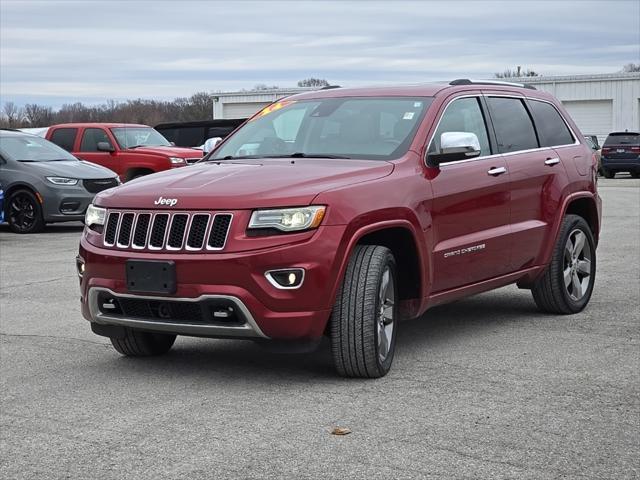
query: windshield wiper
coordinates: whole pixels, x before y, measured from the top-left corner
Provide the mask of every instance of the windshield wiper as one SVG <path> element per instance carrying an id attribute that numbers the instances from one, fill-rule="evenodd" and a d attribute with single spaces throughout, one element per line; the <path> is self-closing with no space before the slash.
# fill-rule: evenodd
<path id="1" fill-rule="evenodd" d="M 317 158 L 338 159 L 350 159 L 350 157 L 341 155 L 321 154 L 309 154 L 302 152 L 297 152 L 289 155 L 285 155 L 284 157 L 295 158 Z"/>

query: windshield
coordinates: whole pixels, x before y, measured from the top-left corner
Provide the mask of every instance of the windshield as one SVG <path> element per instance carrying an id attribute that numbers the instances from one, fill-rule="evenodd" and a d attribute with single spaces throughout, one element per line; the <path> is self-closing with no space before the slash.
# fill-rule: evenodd
<path id="1" fill-rule="evenodd" d="M 4 158 L 18 161 L 31 162 L 68 161 L 77 161 L 77 159 L 65 150 L 50 142 L 40 137 L 25 134 L 25 135 L 0 136 L 0 153 Z"/>
<path id="2" fill-rule="evenodd" d="M 111 129 L 121 149 L 125 149 L 141 146 L 171 146 L 170 142 L 158 132 L 154 129 L 149 127 L 120 127 Z"/>
<path id="3" fill-rule="evenodd" d="M 349 97 L 293 101 L 283 100 L 267 107 L 253 117 L 213 153 L 207 160 L 217 160 L 239 158 L 292 157 L 315 157 L 387 160 L 398 158 L 407 151 L 419 124 L 432 100 L 430 97 L 409 98 L 405 97 Z"/>

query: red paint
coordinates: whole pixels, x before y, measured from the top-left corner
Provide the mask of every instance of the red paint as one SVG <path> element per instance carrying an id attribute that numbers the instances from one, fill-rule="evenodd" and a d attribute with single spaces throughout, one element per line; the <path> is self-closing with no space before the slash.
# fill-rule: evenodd
<path id="1" fill-rule="evenodd" d="M 95 203 L 105 208 L 157 209 L 153 202 L 160 196 L 180 200 L 173 210 L 198 210 L 232 212 L 234 216 L 226 247 L 222 252 L 155 252 L 103 248 L 101 235 L 85 228 L 79 251 L 87 266 L 81 285 L 83 299 L 91 286 L 103 286 L 125 294 L 124 263 L 128 258 L 174 260 L 177 266 L 178 290 L 175 297 L 196 297 L 205 293 L 235 295 L 247 305 L 263 332 L 272 338 L 314 338 L 323 334 L 352 249 L 368 233 L 388 229 L 405 229 L 413 240 L 417 254 L 413 259 L 419 270 L 419 294 L 403 302 L 402 307 L 407 316 L 419 316 L 430 306 L 520 281 L 531 281 L 548 263 L 564 212 L 577 200 L 587 201 L 596 239 L 599 233 L 601 203 L 596 189 L 592 151 L 559 102 L 543 92 L 513 87 L 483 86 L 482 93 L 472 86 L 433 85 L 429 86 L 364 89 L 336 89 L 300 94 L 291 99 L 355 96 L 430 96 L 435 97 L 406 155 L 391 162 L 356 160 L 252 160 L 203 164 L 146 178 L 97 195 Z M 460 95 L 496 93 L 543 99 L 553 103 L 569 123 L 580 143 L 555 149 L 547 148 L 514 154 L 498 155 L 435 168 L 424 165 L 427 143 L 446 104 Z M 311 205 L 327 205 L 325 217 L 319 229 L 295 234 L 249 237 L 245 231 L 253 208 Z M 303 267 L 307 271 L 304 285 L 298 290 L 277 290 L 264 279 L 265 270 L 285 267 Z M 487 174 L 489 168 L 505 167 L 508 173 L 495 177 Z M 560 162 L 549 167 L 544 160 L 558 157 Z M 85 300 L 82 311 L 88 316 Z"/>
<path id="2" fill-rule="evenodd" d="M 145 125 L 108 123 L 75 123 L 73 124 L 61 124 L 50 127 L 47 132 L 46 137 L 50 141 L 56 130 L 73 128 L 77 130 L 71 153 L 78 158 L 106 167 L 117 173 L 123 182 L 129 180 L 141 172 L 154 173 L 174 168 L 186 166 L 186 163 L 175 165 L 170 162 L 169 157 L 188 158 L 202 158 L 203 152 L 196 149 L 170 146 L 164 147 L 140 147 L 133 149 L 121 149 L 110 128 L 135 127 L 149 127 Z M 115 150 L 114 152 L 95 152 L 81 151 L 81 145 L 83 133 L 88 128 L 96 128 L 101 130 L 106 134 Z"/>

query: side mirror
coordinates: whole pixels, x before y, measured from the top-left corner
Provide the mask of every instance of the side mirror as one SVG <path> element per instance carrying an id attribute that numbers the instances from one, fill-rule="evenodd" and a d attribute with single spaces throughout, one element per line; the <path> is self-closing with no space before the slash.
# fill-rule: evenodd
<path id="1" fill-rule="evenodd" d="M 96 147 L 98 151 L 111 153 L 115 152 L 115 148 L 108 142 L 98 142 Z"/>
<path id="2" fill-rule="evenodd" d="M 203 152 L 206 154 L 212 151 L 216 147 L 218 143 L 222 141 L 222 137 L 213 137 L 206 140 L 203 147 Z"/>
<path id="3" fill-rule="evenodd" d="M 441 134 L 440 143 L 440 148 L 439 152 L 435 152 L 428 155 L 428 162 L 430 166 L 438 167 L 440 163 L 468 159 L 480 156 L 481 150 L 478 138 L 476 134 L 471 132 L 445 132 Z"/>

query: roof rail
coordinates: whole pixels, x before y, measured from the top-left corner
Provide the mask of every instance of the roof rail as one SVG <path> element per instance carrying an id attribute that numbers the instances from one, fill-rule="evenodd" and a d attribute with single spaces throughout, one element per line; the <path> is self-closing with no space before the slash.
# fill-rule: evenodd
<path id="1" fill-rule="evenodd" d="M 513 82 L 504 81 L 496 80 L 479 80 L 461 79 L 457 79 L 450 82 L 449 85 L 455 86 L 458 85 L 497 85 L 517 87 L 530 89 L 533 90 L 537 90 L 533 85 Z"/>
<path id="2" fill-rule="evenodd" d="M 328 85 L 321 88 L 319 89 L 322 90 L 327 90 L 332 89 L 341 88 L 340 85 Z"/>

